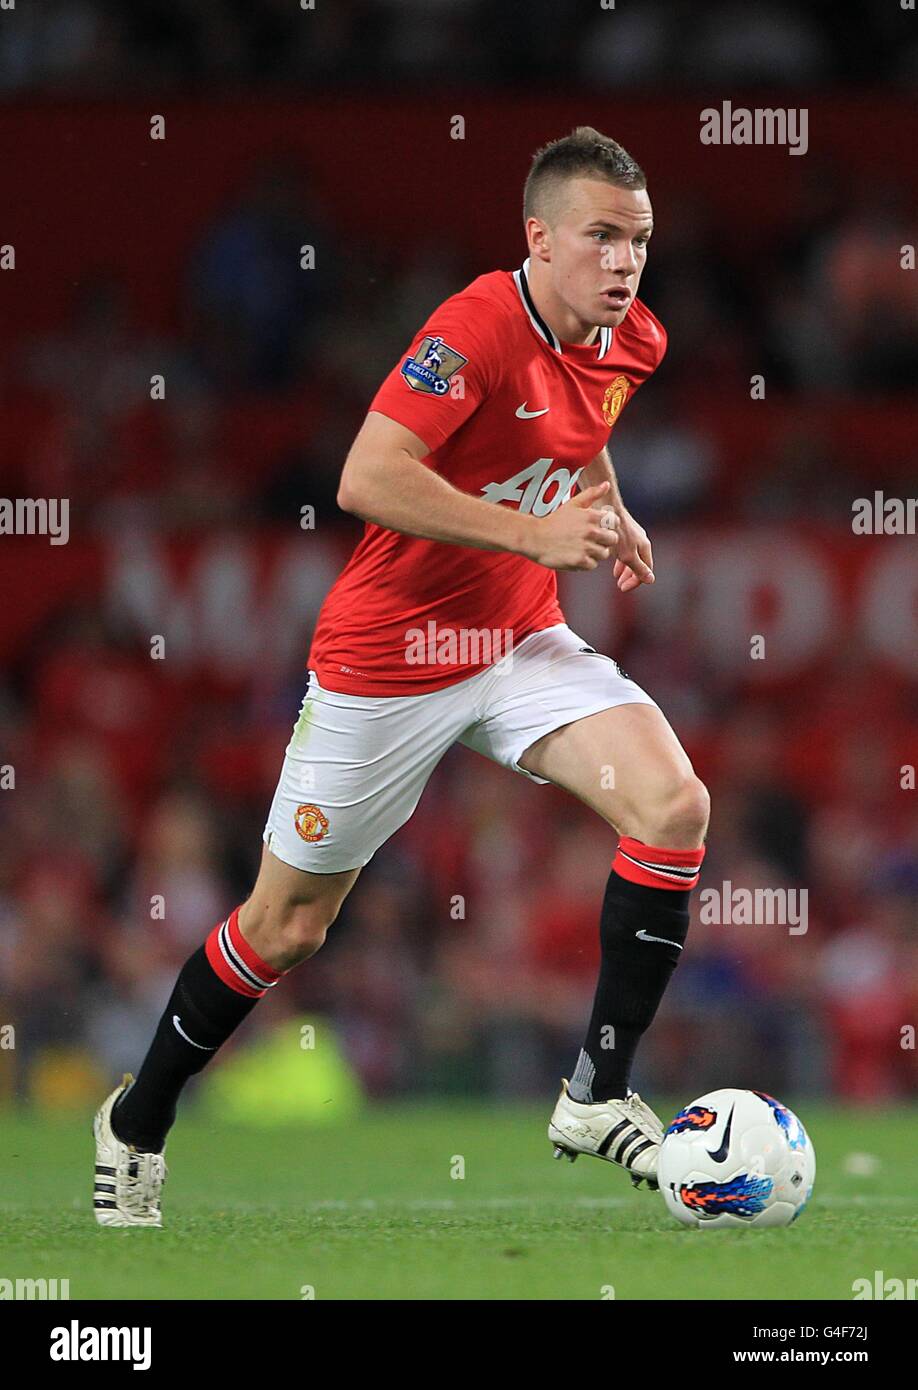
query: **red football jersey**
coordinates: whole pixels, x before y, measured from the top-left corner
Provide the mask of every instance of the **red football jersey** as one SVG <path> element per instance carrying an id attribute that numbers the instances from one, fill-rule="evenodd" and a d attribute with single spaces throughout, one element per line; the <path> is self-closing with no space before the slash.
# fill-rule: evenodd
<path id="1" fill-rule="evenodd" d="M 537 312 L 528 287 L 528 260 L 519 271 L 487 273 L 444 302 L 420 329 L 405 356 L 384 381 L 369 407 L 413 430 L 431 449 L 424 462 L 461 491 L 542 517 L 573 495 L 582 470 L 601 452 L 625 403 L 657 367 L 666 349 L 666 332 L 650 310 L 635 298 L 618 328 L 603 328 L 589 347 L 560 341 Z M 346 693 L 383 696 L 426 693 L 469 677 L 534 632 L 564 621 L 558 601 L 556 572 L 523 556 L 416 538 L 370 523 L 320 611 L 308 661 L 325 688 Z M 480 634 L 495 634 L 490 646 Z"/>

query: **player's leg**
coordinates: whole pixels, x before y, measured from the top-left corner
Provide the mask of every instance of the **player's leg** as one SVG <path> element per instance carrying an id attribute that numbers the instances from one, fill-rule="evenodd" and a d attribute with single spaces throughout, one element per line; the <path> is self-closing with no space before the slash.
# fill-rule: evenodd
<path id="1" fill-rule="evenodd" d="M 190 1077 L 200 1072 L 257 1004 L 287 971 L 317 952 L 360 870 L 326 874 L 309 873 L 283 862 L 264 847 L 259 874 L 251 896 L 216 927 L 182 967 L 136 1080 L 116 1105 L 112 1122 L 119 1138 L 141 1150 L 160 1152 L 174 1120 L 179 1096 Z"/>
<path id="2" fill-rule="evenodd" d="M 335 920 L 346 897 L 359 875 L 359 868 L 337 873 L 313 873 L 296 868 L 278 858 L 264 845 L 260 871 L 251 894 L 238 910 L 240 931 L 252 949 L 274 968 L 282 973 L 312 956 L 323 945 L 328 928 Z"/>
<path id="3" fill-rule="evenodd" d="M 575 795 L 622 835 L 651 844 L 665 842 L 682 851 L 700 848 L 708 826 L 709 796 L 668 721 L 655 704 L 629 703 L 602 710 L 571 722 L 537 740 L 521 756 L 518 763 L 526 771 Z"/>
<path id="4" fill-rule="evenodd" d="M 160 1225 L 159 1197 L 166 1171 L 162 1151 L 185 1083 L 208 1063 L 257 1003 L 288 971 L 317 951 L 363 865 L 413 813 L 431 771 L 463 726 L 462 693 L 440 691 L 412 698 L 353 697 L 323 690 L 312 676 L 287 752 L 265 830 L 261 869 L 250 897 L 217 926 L 183 966 L 135 1082 L 129 1076 L 102 1105 L 95 1119 L 97 1150 L 95 1207 L 101 1225 Z"/>
<path id="5" fill-rule="evenodd" d="M 160 1196 L 166 1173 L 163 1152 L 183 1088 L 208 1063 L 260 1000 L 284 973 L 319 949 L 360 869 L 321 875 L 288 866 L 264 847 L 260 872 L 251 896 L 213 931 L 182 967 L 135 1081 L 127 1075 L 102 1105 L 95 1118 L 96 1158 L 94 1205 L 97 1221 L 104 1225 L 161 1225 Z"/>
<path id="6" fill-rule="evenodd" d="M 708 794 L 660 710 L 652 706 L 631 703 L 600 711 L 546 735 L 519 759 L 525 769 L 570 791 L 602 816 L 621 836 L 609 877 L 600 914 L 601 965 L 590 1019 L 572 1080 L 562 1091 L 548 1130 L 559 1157 L 598 1148 L 654 1186 L 662 1126 L 649 1106 L 630 1091 L 631 1070 L 638 1044 L 652 1021 L 684 947 L 689 923 L 689 898 L 698 878 L 709 811 Z"/>
<path id="7" fill-rule="evenodd" d="M 661 711 L 654 706 L 635 704 L 606 709 L 552 732 L 532 746 L 519 761 L 525 769 L 571 792 L 603 817 L 621 835 L 605 893 L 600 922 L 602 961 L 594 1006 L 584 1045 L 569 1088 L 571 1097 L 585 1103 L 626 1096 L 636 1049 L 654 1016 L 684 947 L 689 921 L 689 899 L 700 870 L 709 811 L 709 796 Z"/>
<path id="8" fill-rule="evenodd" d="M 564 1151 L 596 1153 L 653 1182 L 662 1127 L 650 1108 L 630 1092 L 630 1074 L 637 1045 L 651 1022 L 684 946 L 689 916 L 689 895 L 698 878 L 709 809 L 708 795 L 658 706 L 610 660 L 594 652 L 564 626 L 528 638 L 514 655 L 513 671 L 493 687 L 487 718 L 462 741 L 520 772 L 569 791 L 597 812 L 621 837 L 611 868 L 600 916 L 601 968 L 592 1015 L 569 1092 L 563 1091 L 548 1131 Z"/>

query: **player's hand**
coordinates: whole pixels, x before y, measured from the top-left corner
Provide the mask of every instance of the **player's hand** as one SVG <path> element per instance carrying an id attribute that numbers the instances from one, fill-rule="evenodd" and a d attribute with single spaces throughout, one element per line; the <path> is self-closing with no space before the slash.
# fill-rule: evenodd
<path id="1" fill-rule="evenodd" d="M 579 493 L 544 518 L 538 519 L 533 529 L 535 539 L 531 557 L 548 568 L 564 570 L 591 570 L 616 552 L 618 541 L 617 523 L 613 513 L 596 510 L 593 506 L 608 490 L 609 482 L 602 482 Z"/>
<path id="2" fill-rule="evenodd" d="M 655 579 L 651 544 L 645 531 L 623 507 L 615 512 L 615 525 L 618 536 L 613 574 L 620 592 L 627 593 L 645 584 L 653 584 Z"/>

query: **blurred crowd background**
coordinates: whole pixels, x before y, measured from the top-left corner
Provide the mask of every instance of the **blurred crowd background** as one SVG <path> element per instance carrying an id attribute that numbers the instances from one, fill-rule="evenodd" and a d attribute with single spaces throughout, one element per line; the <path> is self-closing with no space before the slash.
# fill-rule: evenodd
<path id="1" fill-rule="evenodd" d="M 912 83 L 918 73 L 918 38 L 903 20 L 900 6 L 853 0 L 843 24 L 833 0 L 806 0 L 805 4 L 765 0 L 751 6 L 740 0 L 644 0 L 637 6 L 608 6 L 562 0 L 344 0 L 162 0 L 136 0 L 128 7 L 111 0 L 48 0 L 40 6 L 26 6 L 23 22 L 0 30 L 0 83 L 5 91 L 35 90 L 97 94 L 123 90 L 126 79 L 149 90 L 251 80 L 275 84 L 332 83 L 338 88 L 415 79 L 490 84 L 563 79 L 605 89 L 658 84 L 699 85 L 707 81 Z"/>
<path id="2" fill-rule="evenodd" d="M 518 205 L 530 153 L 583 121 L 620 138 L 646 168 L 659 221 L 641 294 L 670 331 L 669 356 L 617 425 L 611 444 L 625 498 L 656 544 L 660 592 L 622 598 L 602 574 L 562 579 L 571 622 L 661 701 L 714 796 L 703 885 L 807 889 L 809 929 L 693 923 L 685 958 L 639 1058 L 638 1089 L 688 1097 L 723 1083 L 877 1103 L 915 1093 L 918 1070 L 901 1032 L 918 1014 L 918 793 L 902 783 L 918 752 L 918 654 L 914 538 L 852 536 L 853 498 L 913 495 L 918 469 L 918 272 L 902 270 L 899 249 L 915 240 L 918 176 L 904 156 L 918 60 L 918 36 L 896 6 L 864 6 L 858 23 L 840 23 L 834 5 L 645 4 L 621 14 L 593 6 L 400 0 L 318 4 L 312 13 L 276 3 L 69 0 L 2 14 L 0 92 L 18 194 L 3 241 L 16 244 L 16 271 L 0 278 L 8 309 L 0 374 L 0 474 L 4 496 L 71 498 L 70 544 L 4 537 L 0 543 L 0 764 L 15 769 L 15 786 L 0 791 L 0 1022 L 16 1025 L 16 1050 L 0 1053 L 0 1100 L 81 1101 L 139 1062 L 179 965 L 252 886 L 266 812 L 305 682 L 303 667 L 317 607 L 361 529 L 334 506 L 338 471 L 376 386 L 434 305 L 478 274 L 522 260 Z M 322 951 L 260 1006 L 232 1046 L 242 1048 L 286 1017 L 327 1018 L 368 1094 L 548 1097 L 577 1057 L 598 966 L 597 917 L 616 836 L 576 803 L 457 748 L 441 764 L 414 818 L 365 870 Z M 710 150 L 697 141 L 701 105 L 763 101 L 810 108 L 810 152 Z M 795 618 L 761 665 L 727 654 L 731 577 L 750 588 L 739 557 L 764 554 L 757 632 L 770 633 L 769 585 L 791 569 Z M 881 564 L 905 548 L 891 592 L 870 589 Z M 149 113 L 166 112 L 164 147 L 149 141 Z M 453 113 L 467 113 L 468 139 L 449 140 Z M 165 660 L 150 659 L 150 635 L 165 635 Z M 765 400 L 749 398 L 754 373 L 766 380 Z M 301 269 L 301 246 L 315 247 L 315 270 Z M 821 581 L 836 595 L 833 612 L 822 612 Z"/>

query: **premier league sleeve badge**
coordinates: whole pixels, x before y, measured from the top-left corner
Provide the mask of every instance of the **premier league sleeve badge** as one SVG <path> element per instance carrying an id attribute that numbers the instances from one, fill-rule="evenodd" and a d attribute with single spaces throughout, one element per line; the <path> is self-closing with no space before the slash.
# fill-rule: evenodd
<path id="1" fill-rule="evenodd" d="M 401 373 L 411 389 L 419 392 L 441 396 L 447 394 L 450 378 L 469 360 L 445 343 L 440 336 L 425 336 L 421 342 L 414 356 L 406 358 L 401 368 Z"/>

